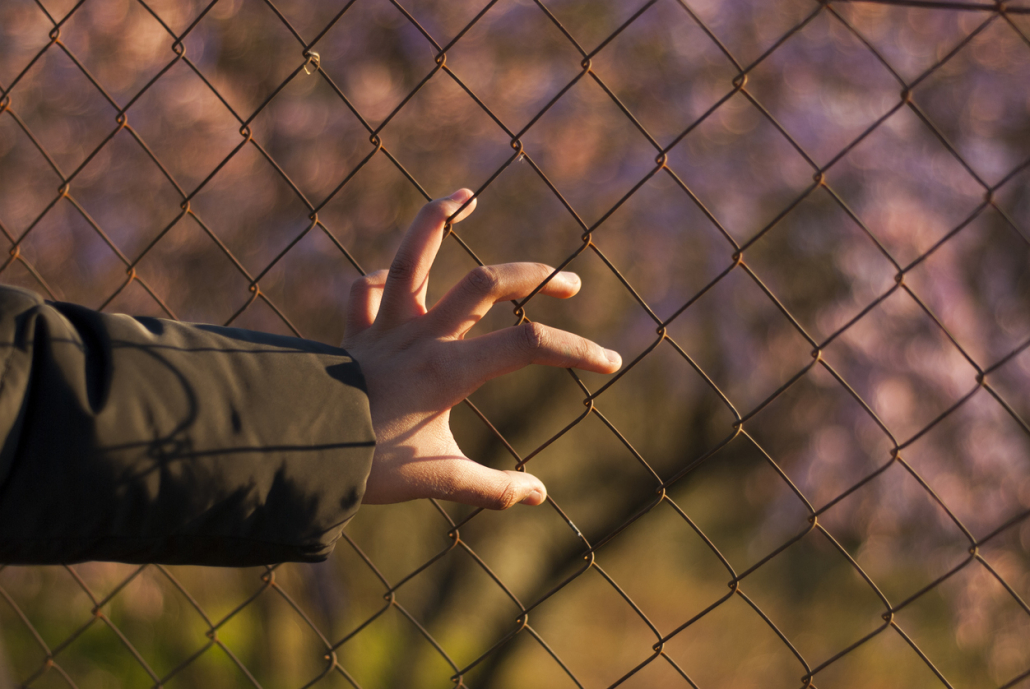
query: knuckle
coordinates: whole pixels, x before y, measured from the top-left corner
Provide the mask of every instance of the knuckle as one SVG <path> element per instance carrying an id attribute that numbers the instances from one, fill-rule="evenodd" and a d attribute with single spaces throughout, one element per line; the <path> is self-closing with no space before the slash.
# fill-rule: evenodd
<path id="1" fill-rule="evenodd" d="M 350 294 L 353 300 L 359 298 L 369 291 L 371 286 L 366 275 L 353 281 L 350 287 Z"/>
<path id="2" fill-rule="evenodd" d="M 511 478 L 507 478 L 502 486 L 498 495 L 495 499 L 495 509 L 502 510 L 506 510 L 515 505 L 518 500 L 518 492 L 516 488 L 515 483 Z"/>
<path id="3" fill-rule="evenodd" d="M 371 291 L 377 287 L 381 286 L 384 281 L 385 275 L 385 271 L 377 271 L 372 273 L 362 276 L 354 280 L 351 285 L 350 291 L 352 295 L 359 296 Z"/>
<path id="4" fill-rule="evenodd" d="M 425 220 L 437 223 L 444 223 L 450 215 L 449 210 L 450 201 L 444 199 L 438 199 L 427 204 L 419 211 L 419 215 Z"/>
<path id="5" fill-rule="evenodd" d="M 497 269 L 491 266 L 480 266 L 470 271 L 466 276 L 466 280 L 469 287 L 474 291 L 478 293 L 491 294 L 500 288 L 501 278 Z"/>
<path id="6" fill-rule="evenodd" d="M 418 270 L 418 263 L 407 256 L 399 256 L 395 257 L 389 270 L 389 277 L 397 280 L 406 281 L 414 278 Z"/>
<path id="7" fill-rule="evenodd" d="M 548 276 L 555 271 L 553 267 L 546 264 L 540 263 L 532 263 L 530 266 L 544 277 Z"/>
<path id="8" fill-rule="evenodd" d="M 519 341 L 522 348 L 526 351 L 532 353 L 544 348 L 546 346 L 548 337 L 545 327 L 535 322 L 530 322 L 519 326 Z"/>

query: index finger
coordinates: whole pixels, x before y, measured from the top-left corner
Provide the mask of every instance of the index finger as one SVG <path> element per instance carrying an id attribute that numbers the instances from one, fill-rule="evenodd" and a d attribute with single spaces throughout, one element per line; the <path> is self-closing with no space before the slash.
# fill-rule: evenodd
<path id="1" fill-rule="evenodd" d="M 389 270 L 376 323 L 391 328 L 426 313 L 425 300 L 429 272 L 443 239 L 443 231 L 448 218 L 473 197 L 473 192 L 467 189 L 461 189 L 448 197 L 431 202 L 421 209 L 403 239 Z M 472 200 L 452 222 L 457 222 L 468 216 L 475 208 L 476 201 Z"/>

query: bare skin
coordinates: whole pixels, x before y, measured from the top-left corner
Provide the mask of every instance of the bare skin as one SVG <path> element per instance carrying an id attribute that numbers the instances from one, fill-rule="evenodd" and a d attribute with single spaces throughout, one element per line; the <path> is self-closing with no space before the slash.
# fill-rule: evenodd
<path id="1" fill-rule="evenodd" d="M 353 283 L 343 346 L 359 363 L 367 383 L 372 422 L 377 442 L 363 503 L 380 504 L 423 498 L 438 498 L 491 509 L 505 509 L 517 503 L 540 505 L 546 498 L 546 489 L 539 479 L 525 472 L 501 471 L 482 466 L 462 454 L 449 428 L 450 410 L 488 380 L 533 364 L 575 368 L 607 374 L 617 371 L 622 363 L 619 355 L 577 335 L 531 322 L 465 340 L 465 335 L 496 302 L 524 298 L 554 271 L 550 266 L 532 263 L 513 263 L 477 268 L 465 276 L 430 310 L 425 304 L 429 272 L 442 241 L 446 219 L 473 195 L 466 188 L 424 206 L 405 235 L 389 271 L 377 271 Z M 561 272 L 540 291 L 545 295 L 565 299 L 579 292 L 581 281 L 574 273 Z M 461 221 L 476 208 L 473 201 L 453 222 Z"/>

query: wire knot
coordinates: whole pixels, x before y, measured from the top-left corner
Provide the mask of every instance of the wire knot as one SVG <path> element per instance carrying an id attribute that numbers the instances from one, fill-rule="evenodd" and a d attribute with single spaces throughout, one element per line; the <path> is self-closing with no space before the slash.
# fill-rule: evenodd
<path id="1" fill-rule="evenodd" d="M 310 76 L 310 75 L 320 70 L 320 56 L 318 52 L 312 51 L 305 53 L 306 60 L 303 66 L 304 73 Z"/>

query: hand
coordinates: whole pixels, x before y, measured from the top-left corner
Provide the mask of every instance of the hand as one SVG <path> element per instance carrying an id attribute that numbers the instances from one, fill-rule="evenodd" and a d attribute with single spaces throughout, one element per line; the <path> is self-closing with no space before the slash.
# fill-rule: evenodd
<path id="1" fill-rule="evenodd" d="M 459 449 L 449 427 L 449 411 L 488 380 L 534 363 L 613 374 L 622 365 L 619 355 L 579 336 L 535 323 L 527 323 L 466 340 L 465 335 L 496 302 L 526 297 L 554 271 L 551 267 L 533 263 L 515 263 L 477 268 L 469 273 L 428 312 L 425 303 L 429 271 L 443 239 L 446 219 L 472 197 L 472 191 L 465 189 L 424 206 L 405 235 L 389 271 L 377 271 L 353 283 L 343 347 L 355 358 L 365 376 L 373 425 L 377 442 L 363 503 L 382 504 L 421 498 L 438 498 L 493 509 L 505 509 L 519 502 L 537 506 L 546 499 L 546 489 L 538 478 L 522 472 L 493 470 L 468 459 Z M 560 272 L 540 292 L 561 299 L 578 293 L 581 282 L 574 273 Z M 453 222 L 468 216 L 476 208 L 473 200 Z"/>

